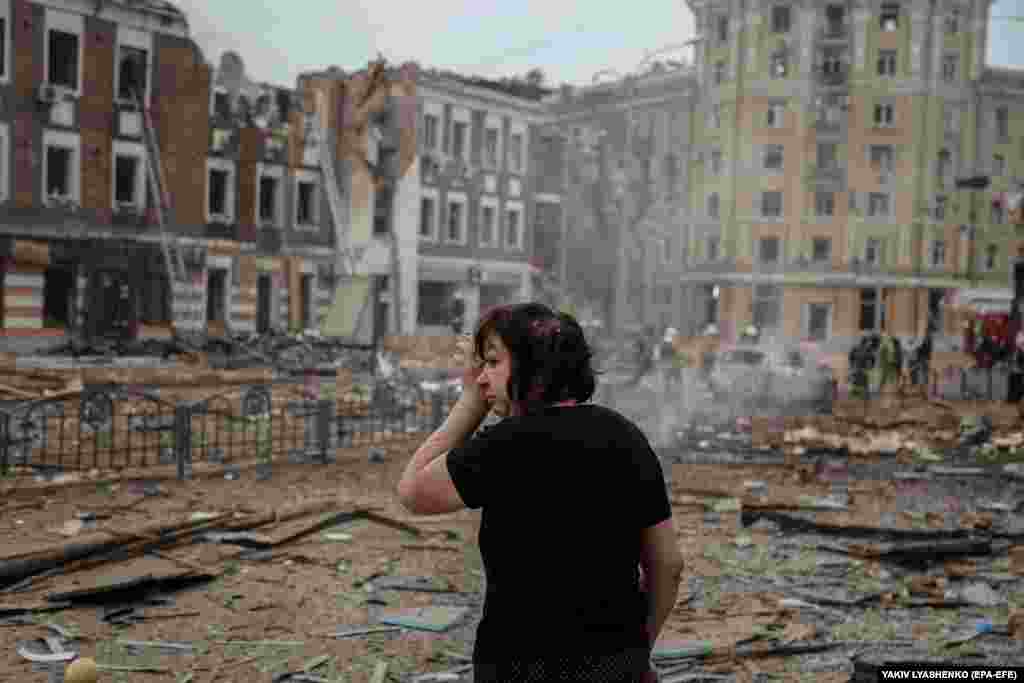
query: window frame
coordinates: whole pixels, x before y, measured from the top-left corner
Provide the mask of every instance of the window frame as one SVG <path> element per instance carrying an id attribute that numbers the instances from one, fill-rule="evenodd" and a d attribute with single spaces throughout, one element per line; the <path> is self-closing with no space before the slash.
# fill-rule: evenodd
<path id="1" fill-rule="evenodd" d="M 112 145 L 111 184 L 111 208 L 116 212 L 122 211 L 120 203 L 117 199 L 117 186 L 118 182 L 117 163 L 119 157 L 134 158 L 136 162 L 135 177 L 133 187 L 134 203 L 134 212 L 143 213 L 147 210 L 148 188 L 146 147 L 141 143 L 114 140 Z"/>
<path id="2" fill-rule="evenodd" d="M 116 39 L 117 43 L 114 53 L 114 98 L 116 102 L 131 103 L 131 99 L 122 98 L 120 93 L 121 85 L 121 72 L 122 52 L 125 48 L 143 51 L 146 55 L 145 72 L 143 76 L 145 81 L 143 96 L 143 106 L 149 107 L 151 102 L 153 63 L 154 59 L 153 40 L 152 34 L 140 31 L 118 26 Z"/>
<path id="3" fill-rule="evenodd" d="M 494 169 L 498 168 L 500 161 L 500 129 L 496 127 L 486 126 L 484 130 L 483 160 L 485 168 Z M 490 144 L 493 138 L 493 150 Z"/>
<path id="4" fill-rule="evenodd" d="M 878 76 L 885 78 L 895 78 L 898 68 L 898 51 L 895 49 L 879 49 L 878 54 L 876 70 Z"/>
<path id="5" fill-rule="evenodd" d="M 81 140 L 78 134 L 65 131 L 60 131 L 52 129 L 44 129 L 43 136 L 41 169 L 42 173 L 42 186 L 43 204 L 50 207 L 52 200 L 48 187 L 49 165 L 49 156 L 48 151 L 52 146 L 71 150 L 70 172 L 68 200 L 80 205 L 82 184 L 81 171 Z"/>
<path id="6" fill-rule="evenodd" d="M 511 203 L 505 205 L 503 213 L 504 223 L 502 246 L 506 249 L 517 251 L 522 251 L 525 245 L 525 206 L 521 203 Z M 514 215 L 517 217 L 516 230 L 517 241 L 513 244 L 509 239 L 509 229 L 511 224 L 510 217 Z"/>
<path id="7" fill-rule="evenodd" d="M 884 243 L 882 239 L 875 237 L 869 237 L 865 240 L 864 249 L 864 264 L 871 266 L 880 266 L 884 261 Z M 874 253 L 874 258 L 869 258 L 870 253 Z"/>
<path id="8" fill-rule="evenodd" d="M 763 219 L 773 219 L 777 220 L 785 217 L 784 192 L 776 190 L 766 190 L 761 192 L 759 204 L 759 216 Z M 778 197 L 778 209 L 777 213 L 767 213 L 766 210 L 768 203 L 766 200 L 770 197 L 773 198 Z"/>
<path id="9" fill-rule="evenodd" d="M 490 198 L 484 198 L 480 200 L 477 213 L 477 237 L 478 245 L 482 248 L 497 248 L 500 246 L 498 221 L 499 213 L 499 209 L 497 200 Z M 490 211 L 490 239 L 485 241 L 483 238 L 483 228 L 485 224 L 484 217 L 486 211 Z"/>
<path id="10" fill-rule="evenodd" d="M 452 121 L 451 140 L 451 156 L 456 159 L 464 161 L 468 159 L 469 149 L 468 141 L 470 128 L 470 122 L 455 119 Z"/>
<path id="11" fill-rule="evenodd" d="M 834 304 L 830 302 L 812 302 L 803 303 L 803 319 L 801 327 L 802 337 L 807 340 L 819 342 L 828 341 L 832 336 L 833 328 Z M 822 307 L 827 310 L 826 323 L 824 336 L 820 338 L 813 337 L 811 334 L 811 326 L 812 310 L 818 307 Z"/>
<path id="12" fill-rule="evenodd" d="M 812 237 L 810 261 L 813 263 L 831 263 L 832 257 L 832 239 L 828 237 Z M 825 257 L 818 258 L 817 253 L 817 248 L 821 244 L 825 244 Z"/>
<path id="13" fill-rule="evenodd" d="M 705 205 L 705 212 L 709 219 L 716 220 L 720 220 L 721 208 L 721 199 L 718 192 L 712 192 L 708 194 Z M 712 207 L 714 207 L 714 211 L 712 211 Z"/>
<path id="14" fill-rule="evenodd" d="M 428 191 L 421 191 L 418 216 L 417 221 L 417 237 L 420 242 L 437 243 L 439 236 L 439 212 L 440 204 L 438 194 L 436 190 Z M 424 219 L 428 214 L 430 218 L 430 231 L 426 234 L 423 233 Z M 424 211 L 424 206 L 425 202 L 431 202 L 431 209 L 429 213 Z"/>
<path id="15" fill-rule="evenodd" d="M 983 260 L 983 269 L 987 272 L 994 272 L 998 267 L 998 261 L 999 249 L 997 244 L 991 243 L 986 246 L 986 247 L 982 256 Z"/>
<path id="16" fill-rule="evenodd" d="M 256 169 L 256 192 L 255 223 L 259 228 L 271 227 L 279 229 L 283 228 L 285 211 L 285 202 L 284 193 L 285 187 L 284 176 L 284 166 L 264 164 L 259 163 Z M 276 181 L 276 185 L 274 201 L 274 217 L 270 222 L 261 217 L 262 210 L 263 186 L 262 179 L 271 178 Z"/>
<path id="17" fill-rule="evenodd" d="M 785 145 L 778 143 L 769 143 L 762 146 L 762 170 L 778 173 L 784 172 L 785 164 Z M 769 165 L 769 160 L 775 161 L 777 157 L 778 165 Z"/>
<path id="18" fill-rule="evenodd" d="M 295 230 L 312 231 L 319 230 L 323 218 L 321 214 L 322 194 L 322 181 L 318 174 L 308 170 L 300 169 L 295 171 L 293 178 L 293 192 L 292 223 Z M 310 209 L 312 213 L 311 220 L 307 222 L 300 222 L 301 196 L 300 185 L 313 185 L 312 199 Z"/>
<path id="19" fill-rule="evenodd" d="M 928 255 L 928 264 L 931 269 L 940 269 L 945 267 L 947 258 L 947 246 L 944 239 L 933 239 L 929 240 Z"/>
<path id="20" fill-rule="evenodd" d="M 893 216 L 892 197 L 891 193 L 883 192 L 868 192 L 866 214 L 868 218 L 879 219 L 889 219 Z M 885 213 L 876 213 L 874 206 L 885 206 Z M 874 200 L 883 200 L 878 202 Z"/>
<path id="21" fill-rule="evenodd" d="M 707 262 L 715 263 L 721 260 L 721 238 L 717 235 L 709 235 L 704 239 L 705 253 L 705 258 Z"/>
<path id="22" fill-rule="evenodd" d="M 81 97 L 84 77 L 85 35 L 84 16 L 47 8 L 45 12 L 45 24 L 43 40 L 44 59 L 43 66 L 44 82 L 62 88 L 66 89 L 76 97 Z M 77 64 L 76 85 L 72 87 L 50 81 L 51 69 L 51 35 L 54 31 L 76 36 L 77 42 Z"/>
<path id="23" fill-rule="evenodd" d="M 205 215 L 207 224 L 214 223 L 221 223 L 232 224 L 236 221 L 235 208 L 235 199 L 237 192 L 235 180 L 237 171 L 232 160 L 221 158 L 208 158 L 206 168 L 206 178 L 204 186 L 205 192 Z M 225 195 L 224 202 L 227 213 L 215 215 L 211 211 L 211 182 L 212 174 L 214 170 L 226 172 L 228 176 L 225 185 Z"/>
<path id="24" fill-rule="evenodd" d="M 881 5 L 879 15 L 879 28 L 881 32 L 886 33 L 896 32 L 900 29 L 901 7 L 898 3 L 887 2 Z"/>
<path id="25" fill-rule="evenodd" d="M 780 237 L 773 235 L 759 237 L 757 245 L 757 259 L 759 264 L 764 264 L 777 265 L 781 264 L 782 258 L 782 243 Z M 773 244 L 775 251 L 773 259 L 768 259 L 764 256 L 766 252 L 765 248 L 767 244 Z"/>
<path id="26" fill-rule="evenodd" d="M 893 128 L 896 124 L 896 108 L 894 103 L 890 102 L 875 103 L 873 112 L 874 114 L 873 121 L 873 128 Z"/>
<path id="27" fill-rule="evenodd" d="M 458 195 L 454 196 L 450 194 L 445 198 L 445 209 L 443 217 L 443 221 L 442 242 L 447 245 L 455 245 L 464 246 L 467 242 L 467 228 L 468 198 L 462 195 Z M 458 239 L 452 239 L 450 236 L 451 217 L 452 213 L 451 208 L 454 204 L 460 206 L 459 215 L 459 235 Z"/>
<path id="28" fill-rule="evenodd" d="M 960 64 L 959 55 L 953 54 L 945 54 L 942 57 L 940 74 L 943 82 L 953 84 L 959 80 Z M 952 64 L 952 68 L 947 68 Z"/>
<path id="29" fill-rule="evenodd" d="M 785 102 L 773 101 L 768 103 L 765 112 L 765 127 L 772 129 L 780 129 L 784 127 L 785 116 L 786 112 L 786 106 Z"/>
<path id="30" fill-rule="evenodd" d="M 770 14 L 770 24 L 771 32 L 776 35 L 782 35 L 789 34 L 792 30 L 792 8 L 786 4 L 776 4 L 771 7 Z"/>
<path id="31" fill-rule="evenodd" d="M 815 216 L 818 218 L 831 218 L 835 216 L 836 203 L 835 198 L 835 192 L 830 190 L 817 190 L 815 193 Z M 823 207 L 828 207 L 828 212 L 822 211 Z"/>
<path id="32" fill-rule="evenodd" d="M 423 120 L 424 136 L 423 145 L 426 150 L 435 151 L 438 149 L 439 139 L 438 133 L 440 124 L 440 117 L 432 112 L 428 111 L 423 114 Z"/>
<path id="33" fill-rule="evenodd" d="M 526 156 L 525 144 L 526 136 L 524 130 L 513 130 L 509 133 L 508 156 L 508 163 L 506 168 L 509 172 L 523 175 L 526 171 L 525 154 Z"/>
<path id="34" fill-rule="evenodd" d="M 0 40 L 4 41 L 0 47 L 0 84 L 9 84 L 12 80 L 11 74 L 12 54 L 12 22 L 13 14 L 11 6 L 11 0 L 0 0 L 0 19 L 3 23 L 2 30 L 0 30 Z"/>

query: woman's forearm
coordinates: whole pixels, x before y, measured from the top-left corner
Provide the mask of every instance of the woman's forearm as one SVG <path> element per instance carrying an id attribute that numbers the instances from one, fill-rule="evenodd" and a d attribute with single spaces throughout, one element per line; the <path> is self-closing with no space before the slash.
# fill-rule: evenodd
<path id="1" fill-rule="evenodd" d="M 446 420 L 417 450 L 406 467 L 406 475 L 414 475 L 446 452 L 460 445 L 479 428 L 488 411 L 487 404 L 480 400 L 463 395 L 456 403 Z"/>
<path id="2" fill-rule="evenodd" d="M 675 606 L 678 596 L 679 585 L 683 569 L 675 570 L 666 569 L 644 574 L 645 585 L 648 595 L 647 633 L 652 647 L 657 639 L 666 620 Z"/>

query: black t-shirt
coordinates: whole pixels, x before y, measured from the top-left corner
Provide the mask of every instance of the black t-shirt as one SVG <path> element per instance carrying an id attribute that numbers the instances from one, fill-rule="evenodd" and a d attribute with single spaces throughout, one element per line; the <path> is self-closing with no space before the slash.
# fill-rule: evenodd
<path id="1" fill-rule="evenodd" d="M 447 454 L 447 467 L 456 488 L 468 508 L 482 508 L 479 542 L 487 583 L 483 618 L 477 631 L 476 656 L 490 660 L 531 655 L 611 653 L 647 644 L 644 628 L 647 610 L 638 586 L 641 530 L 672 517 L 661 465 L 643 433 L 621 414 L 604 407 L 587 404 L 569 407 L 549 407 L 537 415 L 507 418 Z"/>

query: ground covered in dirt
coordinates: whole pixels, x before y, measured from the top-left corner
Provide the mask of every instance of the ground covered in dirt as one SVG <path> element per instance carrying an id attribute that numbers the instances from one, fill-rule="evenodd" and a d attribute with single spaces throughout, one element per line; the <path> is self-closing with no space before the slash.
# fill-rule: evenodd
<path id="1" fill-rule="evenodd" d="M 101 663 L 100 681 L 270 681 L 274 674 L 305 671 L 330 681 L 472 680 L 467 662 L 480 609 L 483 580 L 476 544 L 477 512 L 420 518 L 405 514 L 392 493 L 400 472 L 418 440 L 406 442 L 344 452 L 334 464 L 277 465 L 268 480 L 245 468 L 228 476 L 198 472 L 192 481 L 158 480 L 81 481 L 24 492 L 10 487 L 0 508 L 0 559 L 12 560 L 45 547 L 180 519 L 202 521 L 230 511 L 235 518 L 291 509 L 322 499 L 331 510 L 270 523 L 236 536 L 213 537 L 134 558 L 116 559 L 33 580 L 0 595 L 0 680 L 46 680 L 16 651 L 17 644 L 46 636 L 49 623 L 61 628 L 67 643 Z M 1024 557 L 1013 554 L 1024 538 L 1020 509 L 1022 485 L 995 472 L 953 477 L 884 460 L 819 458 L 795 463 L 760 450 L 765 462 L 703 462 L 693 453 L 755 453 L 742 431 L 704 425 L 699 442 L 663 452 L 680 545 L 686 560 L 685 586 L 655 655 L 664 680 L 850 680 L 858 657 L 1023 664 Z M 144 577 L 178 576 L 210 574 L 213 579 L 185 589 L 148 591 L 119 597 L 73 596 L 72 606 L 47 612 L 55 596 Z M 326 516 L 368 507 L 377 515 L 308 530 Z M 406 619 L 398 630 L 363 631 L 386 628 L 392 618 Z M 427 607 L 466 608 L 414 612 Z"/>

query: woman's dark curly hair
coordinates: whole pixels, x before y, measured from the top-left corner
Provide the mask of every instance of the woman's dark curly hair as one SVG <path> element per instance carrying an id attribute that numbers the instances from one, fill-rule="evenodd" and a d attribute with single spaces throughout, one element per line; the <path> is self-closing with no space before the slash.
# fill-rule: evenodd
<path id="1" fill-rule="evenodd" d="M 571 399 L 580 402 L 588 401 L 595 393 L 597 372 L 592 365 L 593 353 L 585 338 L 583 330 L 573 316 L 565 313 L 557 313 L 545 305 L 537 303 L 496 306 L 485 312 L 478 325 L 474 338 L 474 347 L 479 358 L 484 356 L 486 339 L 492 332 L 498 336 L 511 354 L 511 369 L 507 392 L 510 399 L 520 415 L 533 413 L 548 405 Z"/>

